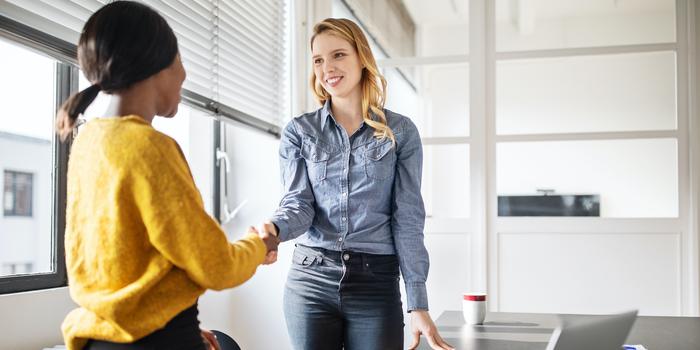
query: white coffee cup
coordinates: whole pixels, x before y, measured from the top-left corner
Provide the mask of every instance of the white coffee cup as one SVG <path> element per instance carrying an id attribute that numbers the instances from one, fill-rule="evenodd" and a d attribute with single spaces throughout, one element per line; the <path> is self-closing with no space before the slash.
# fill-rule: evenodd
<path id="1" fill-rule="evenodd" d="M 462 308 L 464 320 L 467 325 L 479 325 L 483 324 L 485 318 L 486 312 L 486 293 L 464 293 L 463 295 Z"/>

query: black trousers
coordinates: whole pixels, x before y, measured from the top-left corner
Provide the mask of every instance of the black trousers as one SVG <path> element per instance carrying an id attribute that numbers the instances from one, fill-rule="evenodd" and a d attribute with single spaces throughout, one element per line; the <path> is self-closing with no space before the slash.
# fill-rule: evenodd
<path id="1" fill-rule="evenodd" d="M 90 340 L 83 350 L 206 350 L 205 345 L 200 333 L 197 303 L 183 311 L 166 324 L 164 328 L 156 331 L 147 336 L 132 343 L 115 343 L 106 341 L 94 340 Z"/>

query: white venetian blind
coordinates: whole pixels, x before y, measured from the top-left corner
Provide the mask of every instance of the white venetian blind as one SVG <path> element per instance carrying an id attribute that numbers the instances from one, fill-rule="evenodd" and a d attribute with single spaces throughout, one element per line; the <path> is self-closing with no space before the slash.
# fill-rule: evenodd
<path id="1" fill-rule="evenodd" d="M 218 2 L 218 62 L 219 96 L 221 102 L 251 115 L 275 124 L 281 123 L 285 99 L 286 73 L 286 29 L 285 0 L 229 0 Z"/>
<path id="2" fill-rule="evenodd" d="M 89 16 L 102 6 L 108 2 L 107 0 L 77 0 L 73 1 L 65 0 L 0 0 L 0 13 L 19 22 L 66 41 L 75 44 L 77 44 L 83 25 Z"/>
<path id="3" fill-rule="evenodd" d="M 278 125 L 285 104 L 286 50 L 285 32 L 286 24 L 285 0 L 141 0 L 161 13 L 176 33 L 182 58 L 188 75 L 183 88 L 238 110 L 256 118 Z M 88 17 L 110 0 L 0 0 L 0 14 L 68 42 L 76 45 L 83 26 Z"/>
<path id="4" fill-rule="evenodd" d="M 214 44 L 214 2 L 210 0 L 172 0 L 168 1 L 158 0 L 148 0 L 142 1 L 157 10 L 165 17 L 176 34 L 183 64 L 188 74 L 183 88 L 197 93 L 211 99 L 215 99 L 215 71 L 214 66 L 215 58 L 213 50 Z"/>

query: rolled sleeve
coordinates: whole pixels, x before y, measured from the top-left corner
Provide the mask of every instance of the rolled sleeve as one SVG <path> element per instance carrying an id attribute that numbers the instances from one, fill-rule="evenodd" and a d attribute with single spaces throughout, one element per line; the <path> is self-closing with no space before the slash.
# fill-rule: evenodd
<path id="1" fill-rule="evenodd" d="M 402 129 L 403 135 L 398 136 L 396 153 L 397 155 L 396 172 L 393 191 L 392 216 L 392 232 L 407 293 L 408 311 L 419 310 L 428 310 L 426 283 L 429 267 L 429 256 L 424 244 L 425 211 L 421 191 L 422 162 L 423 158 L 421 141 L 416 127 L 407 117 L 403 122 Z"/>
<path id="2" fill-rule="evenodd" d="M 315 200 L 307 172 L 305 161 L 301 154 L 301 139 L 292 120 L 285 128 L 281 140 L 279 151 L 281 176 L 284 194 L 276 211 L 270 220 L 278 227 L 280 240 L 284 241 L 294 239 L 307 231 L 312 224 L 315 213 L 314 205 Z"/>

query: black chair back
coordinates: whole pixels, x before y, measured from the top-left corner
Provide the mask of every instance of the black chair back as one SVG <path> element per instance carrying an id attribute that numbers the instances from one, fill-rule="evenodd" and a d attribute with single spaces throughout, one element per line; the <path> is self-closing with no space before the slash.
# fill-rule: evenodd
<path id="1" fill-rule="evenodd" d="M 211 330 L 211 332 L 215 335 L 220 346 L 221 350 L 241 350 L 240 346 L 237 344 L 235 340 L 226 334 L 220 331 L 215 330 Z"/>

